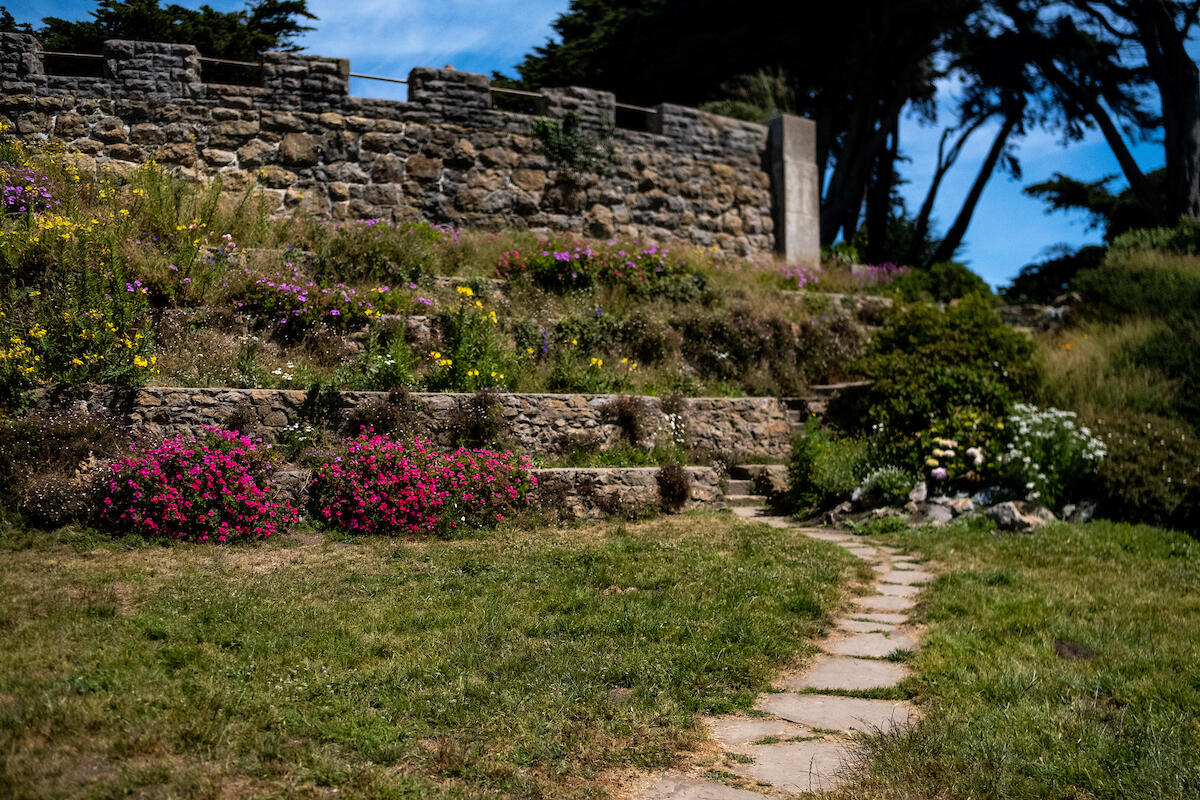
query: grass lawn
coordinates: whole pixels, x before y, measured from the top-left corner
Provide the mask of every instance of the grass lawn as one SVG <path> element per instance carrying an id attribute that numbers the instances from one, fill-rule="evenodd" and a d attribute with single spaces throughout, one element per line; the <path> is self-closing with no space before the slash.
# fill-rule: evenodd
<path id="1" fill-rule="evenodd" d="M 907 532 L 892 538 L 941 563 L 947 570 L 925 594 L 917 617 L 933 627 L 911 662 L 918 674 L 903 686 L 916 697 L 926 719 L 906 735 L 871 739 L 865 778 L 838 794 L 846 798 L 1114 798 L 1200 798 L 1200 543 L 1180 534 L 1143 526 L 1094 523 L 1086 525 L 1055 524 L 1031 535 L 995 534 L 978 526 Z"/>
<path id="2" fill-rule="evenodd" d="M 714 514 L 689 514 L 637 524 L 602 523 L 568 530 L 510 530 L 456 541 L 338 540 L 300 534 L 253 546 L 154 545 L 106 540 L 78 532 L 36 537 L 5 528 L 0 537 L 0 797 L 227 797 L 603 797 L 606 769 L 662 767 L 698 739 L 693 715 L 749 707 L 781 664 L 812 652 L 805 642 L 820 631 L 841 595 L 840 579 L 851 559 L 832 547 L 783 531 Z"/>

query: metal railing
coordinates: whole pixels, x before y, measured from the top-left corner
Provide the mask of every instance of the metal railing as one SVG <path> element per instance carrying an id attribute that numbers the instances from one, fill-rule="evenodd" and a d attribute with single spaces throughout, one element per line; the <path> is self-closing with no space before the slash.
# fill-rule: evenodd
<path id="1" fill-rule="evenodd" d="M 41 56 L 102 60 L 106 58 L 103 54 L 70 52 L 46 50 L 40 50 L 35 53 Z M 200 62 L 205 62 L 253 68 L 260 68 L 264 66 L 262 61 L 246 61 L 204 56 L 198 56 Z M 489 92 L 538 99 L 544 96 L 539 92 L 502 87 L 490 86 Z M 367 74 L 350 72 L 347 77 L 352 78 L 400 84 L 408 84 L 408 80 Z M 643 113 L 649 115 L 659 113 L 655 108 L 614 102 L 614 108 Z"/>

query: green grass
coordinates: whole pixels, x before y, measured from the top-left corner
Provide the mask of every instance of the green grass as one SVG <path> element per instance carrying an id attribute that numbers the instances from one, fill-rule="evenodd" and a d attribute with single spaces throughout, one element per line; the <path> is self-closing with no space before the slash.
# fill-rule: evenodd
<path id="1" fill-rule="evenodd" d="M 83 534 L 36 537 L 7 530 L 0 565 L 0 796 L 16 798 L 88 797 L 311 797 L 338 793 L 338 797 L 603 797 L 606 769 L 662 767 L 701 738 L 694 715 L 747 709 L 784 662 L 813 652 L 806 641 L 819 633 L 841 594 L 839 579 L 850 560 L 834 548 L 798 534 L 697 513 L 635 525 L 603 524 L 559 531 L 504 530 L 483 538 L 446 541 L 336 540 L 300 534 L 255 546 L 155 546 L 99 539 Z"/>
<path id="2" fill-rule="evenodd" d="M 918 616 L 931 627 L 922 647 L 908 661 L 918 673 L 903 686 L 913 692 L 925 719 L 904 735 L 868 739 L 865 777 L 836 795 L 843 798 L 1121 798 L 1193 798 L 1200 795 L 1200 546 L 1184 535 L 1147 527 L 1100 522 L 1084 525 L 1055 524 L 1028 536 L 995 534 L 981 525 L 922 530 L 893 537 L 947 567 L 923 597 Z M 1060 648 L 1067 655 L 1093 653 L 1092 658 L 1072 659 L 1059 655 Z"/>

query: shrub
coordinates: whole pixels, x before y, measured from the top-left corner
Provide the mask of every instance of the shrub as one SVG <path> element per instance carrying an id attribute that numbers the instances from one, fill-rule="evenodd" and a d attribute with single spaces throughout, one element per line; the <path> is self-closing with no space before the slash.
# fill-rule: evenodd
<path id="1" fill-rule="evenodd" d="M 887 294 L 895 296 L 906 302 L 915 302 L 925 300 L 944 303 L 974 295 L 991 298 L 992 294 L 990 287 L 982 278 L 958 262 L 940 262 L 924 268 L 902 270 L 889 284 Z"/>
<path id="2" fill-rule="evenodd" d="M 298 519 L 294 508 L 272 500 L 270 487 L 266 482 L 273 468 L 265 454 L 247 437 L 233 431 L 209 428 L 204 440 L 179 436 L 143 448 L 111 465 L 112 475 L 105 482 L 100 518 L 112 528 L 158 538 L 220 542 L 266 538 Z"/>
<path id="3" fill-rule="evenodd" d="M 607 402 L 601 408 L 602 417 L 614 424 L 619 428 L 623 437 L 628 445 L 636 447 L 647 437 L 647 427 L 648 409 L 644 398 L 633 396 L 623 395 Z"/>
<path id="4" fill-rule="evenodd" d="M 505 422 L 502 405 L 494 392 L 480 390 L 467 397 L 459 398 L 447 422 L 447 431 L 452 441 L 457 445 L 471 447 L 496 444 L 503 438 Z"/>
<path id="5" fill-rule="evenodd" d="M 915 469 L 927 459 L 928 431 L 967 410 L 984 418 L 1003 418 L 1016 400 L 1032 400 L 1039 390 L 1042 375 L 1034 343 L 1026 336 L 1005 326 L 983 298 L 969 297 L 942 312 L 925 304 L 894 313 L 885 326 L 874 335 L 867 355 L 858 363 L 858 368 L 874 381 L 869 390 L 852 399 L 858 409 L 840 411 L 848 419 L 858 418 L 882 460 Z"/>
<path id="6" fill-rule="evenodd" d="M 478 528 L 492 526 L 528 505 L 537 480 L 530 472 L 529 457 L 480 449 L 460 448 L 451 452 L 441 452 L 419 438 L 404 443 L 369 431 L 345 442 L 345 454 L 318 467 L 310 491 L 311 502 L 318 517 L 334 527 L 351 533 L 380 534 L 447 532 L 459 527 Z"/>
<path id="7" fill-rule="evenodd" d="M 393 222 L 383 219 L 360 219 L 339 224 L 320 245 L 317 254 L 317 267 L 322 274 L 339 276 L 343 279 L 398 282 L 417 282 L 437 260 L 452 260 L 460 241 L 457 230 L 423 221 L 409 222 Z"/>
<path id="8" fill-rule="evenodd" d="M 405 389 L 388 391 L 387 397 L 370 399 L 345 412 L 342 429 L 351 435 L 355 435 L 364 430 L 372 430 L 382 435 L 411 437 L 416 433 L 420 418 L 411 398 Z"/>
<path id="9" fill-rule="evenodd" d="M 1044 409 L 1018 403 L 1006 421 L 1006 449 L 1000 456 L 1000 470 L 1009 490 L 1017 496 L 1055 508 L 1068 500 L 1077 499 L 1092 485 L 1096 468 L 1105 456 L 1107 447 L 1088 428 L 1077 425 L 1075 413 L 1052 408 Z"/>
<path id="10" fill-rule="evenodd" d="M 443 313 L 439 319 L 445 351 L 431 350 L 428 355 L 431 368 L 425 377 L 426 384 L 432 391 L 473 391 L 481 389 L 513 388 L 518 380 L 518 373 L 522 368 L 521 360 L 499 330 L 499 320 L 494 310 L 488 310 L 472 289 L 466 285 L 456 287 L 460 302 L 455 313 Z"/>
<path id="11" fill-rule="evenodd" d="M 1174 421 L 1146 414 L 1117 414 L 1094 421 L 1095 433 L 1107 449 L 1107 454 L 1098 467 L 1098 491 L 1102 514 L 1114 519 L 1168 526 L 1191 531 L 1200 530 L 1200 442 L 1192 430 Z"/>
<path id="12" fill-rule="evenodd" d="M 660 499 L 664 509 L 673 512 L 682 509 L 689 499 L 691 480 L 686 469 L 676 461 L 661 466 L 655 475 Z"/>
<path id="13" fill-rule="evenodd" d="M 901 468 L 888 466 L 872 470 L 859 486 L 860 495 L 873 505 L 898 505 L 906 501 L 908 495 L 918 481 L 913 473 Z"/>
<path id="14" fill-rule="evenodd" d="M 102 463 L 127 449 L 131 434 L 122 419 L 105 411 L 70 413 L 63 409 L 37 409 L 26 416 L 3 421 L 0 425 L 0 485 L 4 485 L 6 501 L 22 511 L 37 525 L 50 528 L 88 519 L 94 511 L 95 488 Z"/>
<path id="15" fill-rule="evenodd" d="M 1100 265 L 1105 256 L 1106 248 L 1099 246 L 1087 246 L 1075 251 L 1069 251 L 1040 263 L 1033 263 L 1023 266 L 1010 285 L 1002 290 L 1003 298 L 1010 303 L 1032 303 L 1050 305 L 1073 285 L 1076 275 L 1084 270 L 1094 269 Z"/>
<path id="16" fill-rule="evenodd" d="M 1200 254 L 1200 223 L 1184 214 L 1175 226 L 1130 230 L 1115 237 L 1110 247 L 1111 252 L 1121 254 L 1142 250 L 1155 250 L 1185 255 L 1193 255 Z"/>
<path id="17" fill-rule="evenodd" d="M 611 165 L 613 157 L 613 145 L 611 139 L 611 131 L 603 130 L 596 134 L 589 134 L 580 129 L 578 113 L 568 110 L 560 121 L 544 118 L 535 120 L 530 129 L 531 136 L 537 140 L 544 155 L 565 176 L 573 177 L 582 172 L 604 173 Z"/>
<path id="18" fill-rule="evenodd" d="M 840 437 L 832 431 L 820 427 L 814 417 L 808 420 L 804 433 L 795 437 L 792 444 L 792 456 L 788 466 L 789 490 L 784 502 L 792 511 L 805 511 L 843 499 L 854 491 L 866 477 L 869 467 L 869 451 L 866 443 L 856 439 Z"/>
<path id="19" fill-rule="evenodd" d="M 1181 256 L 1141 250 L 1124 252 L 1110 252 L 1101 267 L 1080 272 L 1074 283 L 1085 301 L 1078 307 L 1088 318 L 1111 322 L 1133 317 L 1181 317 L 1193 319 L 1200 315 L 1200 260 L 1193 256 Z"/>

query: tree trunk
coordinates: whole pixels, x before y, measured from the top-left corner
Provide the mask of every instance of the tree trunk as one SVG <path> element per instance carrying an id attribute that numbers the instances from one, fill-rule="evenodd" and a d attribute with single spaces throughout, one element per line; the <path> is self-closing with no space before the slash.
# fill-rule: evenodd
<path id="1" fill-rule="evenodd" d="M 1007 143 L 1008 138 L 1017 125 L 1024 113 L 1023 106 L 1007 115 L 998 133 L 954 222 L 932 256 L 932 264 L 950 260 L 962 241 L 981 195 Z"/>
<path id="2" fill-rule="evenodd" d="M 929 233 L 933 208 L 944 177 L 956 161 L 970 136 L 986 121 L 987 117 L 980 117 L 962 131 L 948 153 L 944 153 L 945 142 L 952 129 L 948 128 L 944 131 L 939 143 L 937 162 L 930 185 L 921 207 L 915 224 L 913 236 L 907 252 L 903 258 L 903 264 L 916 265 L 921 259 L 922 247 Z"/>
<path id="3" fill-rule="evenodd" d="M 872 264 L 882 263 L 888 259 L 887 246 L 887 233 L 891 212 L 892 189 L 895 183 L 895 161 L 898 156 L 898 115 L 890 121 L 890 142 L 877 161 L 873 180 L 868 188 L 866 200 L 867 249 L 865 255 L 866 262 Z"/>
<path id="4" fill-rule="evenodd" d="M 1135 4 L 1131 14 L 1139 42 L 1145 52 L 1150 73 L 1160 93 L 1163 125 L 1166 180 L 1166 223 L 1183 214 L 1200 220 L 1200 74 L 1186 50 L 1187 31 L 1177 28 L 1171 9 L 1164 3 Z"/>

